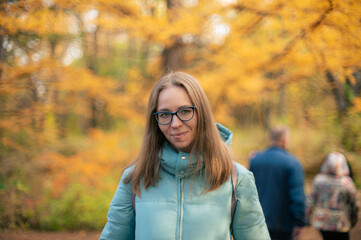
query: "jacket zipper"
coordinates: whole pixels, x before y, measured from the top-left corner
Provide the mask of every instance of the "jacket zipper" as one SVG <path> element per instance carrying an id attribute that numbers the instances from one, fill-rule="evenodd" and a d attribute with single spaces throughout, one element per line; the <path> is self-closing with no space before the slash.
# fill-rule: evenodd
<path id="1" fill-rule="evenodd" d="M 183 204 L 184 198 L 183 183 L 184 179 L 182 177 L 179 181 L 178 191 L 179 193 L 178 213 L 178 238 L 176 239 L 181 240 L 182 238 L 182 232 L 183 214 Z"/>

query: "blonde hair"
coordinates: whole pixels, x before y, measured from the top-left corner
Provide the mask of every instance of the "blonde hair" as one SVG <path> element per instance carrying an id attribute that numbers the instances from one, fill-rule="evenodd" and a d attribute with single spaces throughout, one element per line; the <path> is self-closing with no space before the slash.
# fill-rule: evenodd
<path id="1" fill-rule="evenodd" d="M 192 104 L 196 106 L 197 122 L 197 129 L 194 142 L 191 151 L 191 156 L 196 156 L 197 160 L 196 171 L 193 172 L 192 180 L 199 171 L 204 171 L 204 175 L 206 180 L 206 185 L 203 192 L 213 191 L 226 182 L 231 173 L 233 165 L 229 150 L 223 141 L 219 133 L 214 120 L 208 100 L 200 84 L 190 75 L 182 72 L 168 73 L 156 83 L 151 92 L 149 99 L 147 111 L 147 120 L 144 138 L 142 144 L 138 158 L 131 164 L 135 166 L 133 170 L 124 180 L 124 183 L 132 182 L 133 191 L 140 196 L 142 182 L 145 190 L 151 185 L 155 186 L 159 179 L 160 158 L 159 154 L 166 139 L 159 128 L 155 118 L 152 114 L 155 112 L 158 104 L 158 98 L 161 91 L 172 86 L 184 88 L 191 100 Z M 202 157 L 204 161 L 204 169 L 202 169 Z"/>

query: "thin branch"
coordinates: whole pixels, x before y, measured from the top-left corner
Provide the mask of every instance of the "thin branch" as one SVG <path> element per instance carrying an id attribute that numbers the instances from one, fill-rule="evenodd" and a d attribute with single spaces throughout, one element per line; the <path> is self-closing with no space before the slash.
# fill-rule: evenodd
<path id="1" fill-rule="evenodd" d="M 280 59 L 284 57 L 294 48 L 298 41 L 299 41 L 305 38 L 308 33 L 311 32 L 321 25 L 322 23 L 325 19 L 328 14 L 333 11 L 334 7 L 332 0 L 328 0 L 329 4 L 329 6 L 321 16 L 312 24 L 307 28 L 306 29 L 302 29 L 284 48 L 281 53 L 276 54 L 269 59 L 266 63 L 262 64 L 262 68 L 270 64 L 280 60 Z"/>
<path id="2" fill-rule="evenodd" d="M 279 16 L 279 14 L 274 12 L 269 11 L 265 11 L 257 9 L 247 6 L 240 4 L 235 4 L 237 5 L 232 5 L 232 9 L 234 9 L 240 11 L 247 11 L 253 13 L 262 17 L 269 16 Z"/>

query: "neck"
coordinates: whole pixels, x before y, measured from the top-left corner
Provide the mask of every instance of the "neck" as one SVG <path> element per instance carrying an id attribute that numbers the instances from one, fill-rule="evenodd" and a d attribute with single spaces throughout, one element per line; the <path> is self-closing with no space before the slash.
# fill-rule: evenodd
<path id="1" fill-rule="evenodd" d="M 272 142 L 271 145 L 272 146 L 284 149 L 286 149 L 286 147 L 284 143 L 278 142 Z"/>

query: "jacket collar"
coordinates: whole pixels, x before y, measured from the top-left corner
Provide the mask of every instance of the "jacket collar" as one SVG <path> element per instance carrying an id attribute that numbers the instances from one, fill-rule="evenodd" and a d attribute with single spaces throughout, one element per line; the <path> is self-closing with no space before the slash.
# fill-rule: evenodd
<path id="1" fill-rule="evenodd" d="M 162 151 L 160 154 L 161 158 L 161 164 L 163 169 L 167 172 L 173 175 L 178 179 L 186 177 L 186 175 L 191 176 L 194 172 L 196 168 L 197 160 L 196 155 L 191 155 L 190 153 L 186 153 L 181 151 L 177 152 L 172 148 L 170 144 L 166 141 L 163 146 Z M 233 135 L 231 131 L 225 127 L 217 123 L 218 130 L 222 138 L 228 146 L 231 142 Z M 204 166 L 204 162 L 202 157 L 201 159 L 202 164 L 201 168 L 205 167 Z"/>

